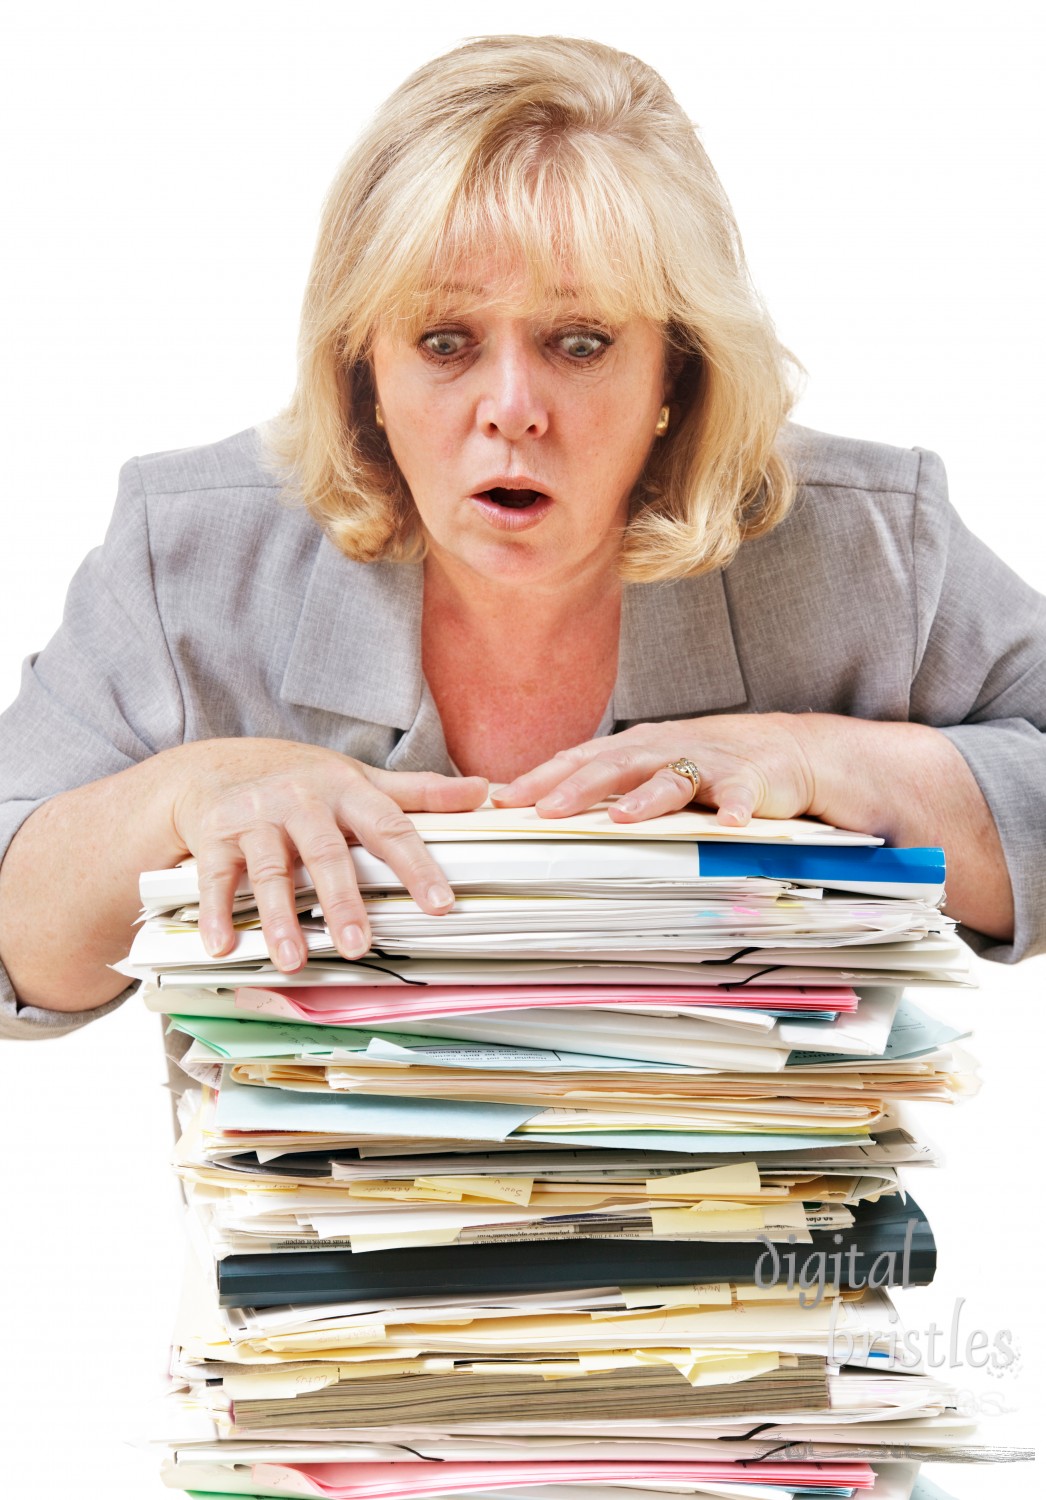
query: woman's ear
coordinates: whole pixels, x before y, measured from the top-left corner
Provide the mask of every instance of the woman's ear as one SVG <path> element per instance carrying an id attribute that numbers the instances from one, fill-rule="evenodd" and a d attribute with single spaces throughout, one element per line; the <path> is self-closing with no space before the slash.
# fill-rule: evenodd
<path id="1" fill-rule="evenodd" d="M 688 352 L 671 348 L 666 363 L 666 402 L 670 403 L 677 419 L 698 399 L 703 386 L 705 371 L 701 353 L 695 350 Z"/>
<path id="2" fill-rule="evenodd" d="M 664 379 L 664 389 L 663 398 L 666 403 L 670 403 L 676 394 L 676 386 L 680 375 L 687 361 L 687 355 L 681 350 L 669 344 L 666 351 Z"/>

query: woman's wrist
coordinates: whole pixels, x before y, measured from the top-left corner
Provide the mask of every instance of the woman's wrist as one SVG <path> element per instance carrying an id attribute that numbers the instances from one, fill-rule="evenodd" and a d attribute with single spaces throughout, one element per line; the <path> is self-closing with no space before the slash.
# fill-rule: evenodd
<path id="1" fill-rule="evenodd" d="M 198 747 L 188 745 L 170 748 L 110 776 L 55 795 L 32 813 L 12 840 L 0 870 L 0 952 L 20 1001 L 70 1013 L 92 1009 L 117 995 L 124 982 L 109 967 L 129 949 L 139 905 L 138 878 L 143 869 L 170 867 L 188 852 L 173 823 L 174 795 L 199 765 Z"/>
<path id="2" fill-rule="evenodd" d="M 965 775 L 973 792 L 980 794 L 961 757 L 945 736 L 932 727 L 914 723 L 876 721 L 824 713 L 785 715 L 807 761 L 811 790 L 809 813 L 837 826 L 877 835 L 893 845 L 935 841 L 934 824 L 951 820 L 949 784 Z M 938 828 L 936 840 L 943 836 L 943 828 Z"/>
<path id="3" fill-rule="evenodd" d="M 942 846 L 946 856 L 946 913 L 975 930 L 1003 941 L 1012 941 L 1014 926 L 1014 898 L 1002 844 L 990 809 L 966 761 L 948 737 L 935 728 L 919 724 L 867 720 L 815 713 L 787 716 L 809 762 L 814 791 L 809 812 L 831 824 L 883 837 L 892 846 Z"/>

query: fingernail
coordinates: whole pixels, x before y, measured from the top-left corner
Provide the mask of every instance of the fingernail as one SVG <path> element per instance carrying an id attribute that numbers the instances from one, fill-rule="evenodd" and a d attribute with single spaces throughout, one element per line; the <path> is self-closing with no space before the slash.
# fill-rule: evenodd
<path id="1" fill-rule="evenodd" d="M 567 805 L 568 800 L 565 794 L 557 791 L 554 791 L 540 799 L 542 806 L 548 808 L 559 809 Z"/>
<path id="2" fill-rule="evenodd" d="M 290 939 L 285 939 L 278 946 L 278 964 L 280 968 L 287 971 L 296 970 L 301 965 L 300 951 L 296 943 Z"/>
<path id="3" fill-rule="evenodd" d="M 430 904 L 437 907 L 444 907 L 453 905 L 455 897 L 452 891 L 447 885 L 437 884 L 429 888 L 427 898 Z"/>
<path id="4" fill-rule="evenodd" d="M 358 925 L 348 925 L 341 930 L 341 942 L 344 950 L 356 956 L 366 952 L 369 946 L 362 930 Z"/>
<path id="5" fill-rule="evenodd" d="M 201 938 L 208 955 L 212 957 L 218 956 L 223 945 L 220 929 L 216 925 L 208 924 L 200 929 Z"/>

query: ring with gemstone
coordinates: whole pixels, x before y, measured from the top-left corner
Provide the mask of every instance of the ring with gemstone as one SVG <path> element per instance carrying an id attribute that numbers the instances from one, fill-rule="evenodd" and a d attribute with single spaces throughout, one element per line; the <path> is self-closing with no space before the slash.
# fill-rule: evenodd
<path id="1" fill-rule="evenodd" d="M 689 780 L 692 788 L 691 802 L 697 798 L 701 780 L 701 775 L 697 766 L 689 758 L 681 758 L 669 763 L 663 768 Z"/>

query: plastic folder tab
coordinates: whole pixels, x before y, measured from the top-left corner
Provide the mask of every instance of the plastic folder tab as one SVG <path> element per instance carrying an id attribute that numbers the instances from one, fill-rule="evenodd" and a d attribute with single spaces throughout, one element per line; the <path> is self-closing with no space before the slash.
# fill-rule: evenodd
<path id="1" fill-rule="evenodd" d="M 945 879 L 945 855 L 941 848 L 852 847 L 749 842 L 745 843 L 710 842 L 699 845 L 700 876 L 723 878 L 756 876 L 795 881 L 804 880 L 830 886 L 839 883 L 851 888 L 858 884 L 922 887 L 942 885 Z"/>

